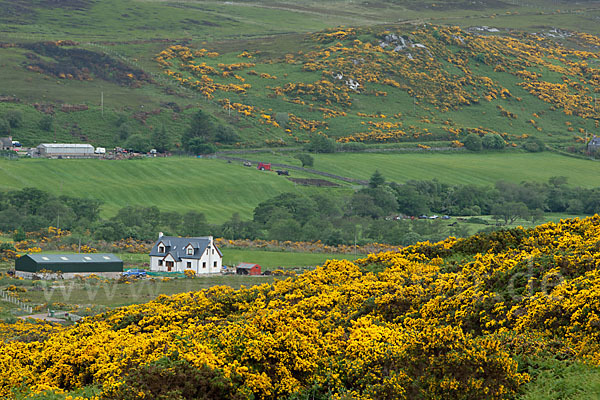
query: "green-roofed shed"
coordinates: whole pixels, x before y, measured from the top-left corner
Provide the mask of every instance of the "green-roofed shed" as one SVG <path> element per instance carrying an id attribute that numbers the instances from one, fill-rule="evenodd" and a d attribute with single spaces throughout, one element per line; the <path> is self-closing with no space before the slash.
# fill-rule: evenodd
<path id="1" fill-rule="evenodd" d="M 15 262 L 15 271 L 18 276 L 29 276 L 44 273 L 55 273 L 60 272 L 65 278 L 77 274 L 86 274 L 117 275 L 122 273 L 123 269 L 123 261 L 118 257 L 113 254 L 45 254 L 39 253 L 37 254 L 26 254 L 19 258 Z"/>

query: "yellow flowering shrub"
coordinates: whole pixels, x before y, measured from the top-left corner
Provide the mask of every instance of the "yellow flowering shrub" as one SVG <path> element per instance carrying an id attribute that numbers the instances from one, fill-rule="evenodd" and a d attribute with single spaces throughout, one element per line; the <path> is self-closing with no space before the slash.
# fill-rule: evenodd
<path id="1" fill-rule="evenodd" d="M 519 228 L 478 235 L 462 239 L 450 238 L 438 243 L 423 242 L 402 249 L 371 254 L 355 262 L 331 260 L 315 270 L 269 284 L 235 290 L 225 286 L 161 297 L 151 302 L 122 308 L 84 319 L 71 328 L 27 323 L 0 324 L 0 396 L 9 398 L 21 389 L 66 391 L 97 384 L 106 400 L 122 392 L 131 371 L 162 376 L 170 372 L 159 369 L 165 359 L 225 380 L 224 386 L 242 398 L 268 399 L 301 398 L 412 399 L 416 398 L 503 399 L 517 396 L 520 387 L 531 378 L 519 370 L 518 355 L 549 354 L 600 365 L 600 216 L 549 223 L 530 229 Z M 156 394 L 146 386 L 142 392 L 151 397 Z"/>

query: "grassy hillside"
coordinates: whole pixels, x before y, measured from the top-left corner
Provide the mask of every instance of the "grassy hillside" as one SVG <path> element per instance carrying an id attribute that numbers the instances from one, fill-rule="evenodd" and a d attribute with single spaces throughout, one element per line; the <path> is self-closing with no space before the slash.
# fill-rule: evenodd
<path id="1" fill-rule="evenodd" d="M 15 324 L 0 323 L 0 395 L 10 399 L 24 398 L 31 391 L 41 398 L 62 398 L 79 393 L 86 398 L 115 399 L 137 398 L 194 399 L 205 395 L 208 388 L 222 398 L 288 399 L 346 397 L 370 400 L 383 398 L 404 399 L 450 398 L 459 400 L 518 399 L 598 399 L 600 353 L 598 324 L 600 281 L 597 241 L 600 231 L 600 217 L 569 220 L 525 230 L 520 228 L 461 239 L 450 238 L 438 243 L 422 243 L 394 252 L 381 252 L 353 262 L 335 259 L 297 277 L 237 290 L 223 286 L 160 297 L 153 301 L 112 310 L 65 327 L 20 322 Z M 171 284 L 142 287 L 140 283 L 129 285 L 145 298 L 145 290 L 170 293 Z M 38 294 L 13 290 L 19 297 L 40 296 L 42 290 L 32 290 L 41 283 L 18 284 Z M 108 282 L 90 278 L 82 283 L 101 293 Z M 152 384 L 154 378 L 170 385 Z M 191 281 L 190 287 L 198 286 L 199 279 Z M 65 296 L 58 287 L 54 295 Z"/>
<path id="2" fill-rule="evenodd" d="M 362 3 L 301 1 L 297 2 L 256 1 L 227 4 L 212 2 L 105 1 L 73 0 L 65 2 L 0 2 L 6 11 L 0 19 L 2 74 L 0 78 L 0 112 L 17 108 L 26 121 L 11 133 L 28 146 L 44 141 L 88 142 L 107 147 L 122 144 L 132 132 L 148 136 L 164 124 L 176 147 L 193 111 L 200 106 L 240 132 L 244 146 L 292 145 L 320 132 L 339 139 L 383 142 L 461 139 L 469 132 L 502 134 L 508 143 L 520 144 L 524 135 L 537 137 L 555 146 L 580 148 L 586 132 L 596 133 L 597 108 L 591 106 L 597 85 L 597 57 L 570 50 L 594 50 L 598 39 L 581 35 L 543 39 L 503 30 L 513 28 L 548 34 L 552 26 L 598 34 L 599 1 L 580 3 L 532 0 L 526 3 L 492 1 L 443 3 L 426 0 L 375 1 Z M 471 32 L 423 27 L 420 22 L 467 27 L 486 25 L 500 28 L 499 39 Z M 407 38 L 410 49 L 394 52 L 395 42 L 379 52 L 386 31 Z M 177 50 L 160 65 L 155 56 L 177 44 L 190 49 L 190 57 Z M 54 118 L 52 129 L 40 129 L 39 121 L 47 114 Z M 349 90 L 342 81 L 350 77 L 360 84 L 358 91 Z M 63 103 L 87 106 L 85 111 L 62 110 Z M 195 52 L 203 48 L 220 54 L 216 57 L 200 57 Z M 317 34 L 309 34 L 340 25 L 356 27 L 330 30 Z M 542 86 L 538 83 L 561 84 L 566 77 L 566 87 Z M 226 100 L 237 104 L 229 117 Z M 207 68 L 193 72 L 192 61 Z M 341 81 L 332 76 L 340 72 L 345 76 Z M 521 71 L 536 72 L 535 79 Z M 251 62 L 254 66 L 231 66 Z M 230 65 L 228 72 L 218 64 Z M 517 42 L 504 38 L 509 33 Z"/>
<path id="3" fill-rule="evenodd" d="M 102 207 L 104 216 L 113 216 L 118 209 L 130 205 L 157 206 L 162 211 L 181 211 L 196 210 L 205 214 L 209 222 L 220 223 L 230 218 L 234 212 L 248 218 L 257 204 L 282 192 L 296 191 L 331 190 L 298 186 L 284 177 L 273 173 L 259 171 L 255 168 L 247 168 L 238 163 L 229 164 L 223 161 L 187 158 L 167 158 L 118 161 L 86 160 L 21 160 L 17 162 L 0 161 L 0 190 L 33 187 L 58 195 L 62 194 L 100 199 L 105 203 Z"/>

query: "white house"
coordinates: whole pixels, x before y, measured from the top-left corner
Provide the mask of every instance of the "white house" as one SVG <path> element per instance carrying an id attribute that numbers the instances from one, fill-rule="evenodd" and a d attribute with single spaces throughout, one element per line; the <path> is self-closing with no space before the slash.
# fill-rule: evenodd
<path id="1" fill-rule="evenodd" d="M 161 234 L 151 250 L 150 254 L 150 271 L 178 272 L 183 272 L 190 269 L 199 274 L 217 273 L 221 272 L 222 266 L 222 254 L 218 248 L 214 243 L 212 236 L 204 237 L 195 237 L 189 238 L 165 236 Z"/>

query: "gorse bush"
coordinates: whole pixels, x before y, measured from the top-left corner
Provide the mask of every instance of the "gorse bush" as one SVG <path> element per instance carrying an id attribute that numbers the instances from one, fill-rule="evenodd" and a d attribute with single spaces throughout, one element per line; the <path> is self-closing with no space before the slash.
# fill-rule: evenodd
<path id="1" fill-rule="evenodd" d="M 121 308 L 87 319 L 71 327 L 49 327 L 21 322 L 12 325 L 0 324 L 0 395 L 9 398 L 20 391 L 70 390 L 90 386 L 102 387 L 102 397 L 128 399 L 141 393 L 148 398 L 205 398 L 227 398 L 284 399 L 307 398 L 403 399 L 428 398 L 479 399 L 513 399 L 533 376 L 525 371 L 539 359 L 555 354 L 563 360 L 600 365 L 600 326 L 598 322 L 600 290 L 599 252 L 600 216 L 542 225 L 536 228 L 496 232 L 459 240 L 450 238 L 438 243 L 421 243 L 396 252 L 372 254 L 355 262 L 331 260 L 317 269 L 283 281 L 237 290 L 221 286 L 200 291 L 160 297 L 149 303 Z M 34 340 L 22 341 L 23 332 L 29 332 Z"/>

